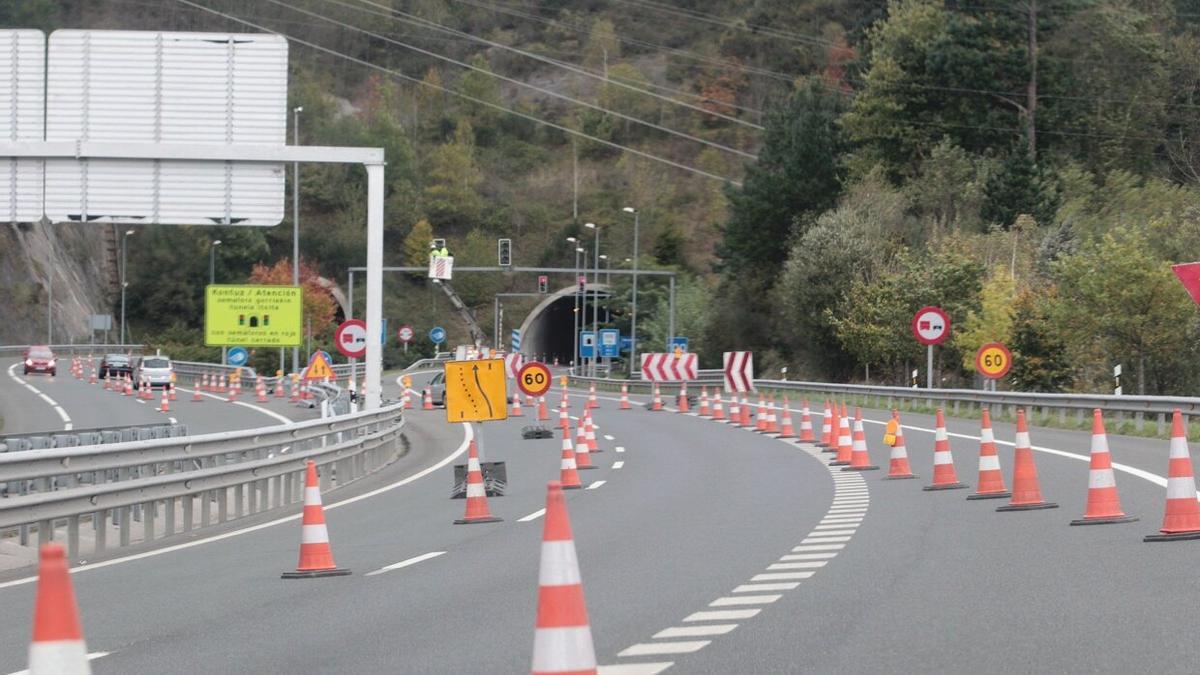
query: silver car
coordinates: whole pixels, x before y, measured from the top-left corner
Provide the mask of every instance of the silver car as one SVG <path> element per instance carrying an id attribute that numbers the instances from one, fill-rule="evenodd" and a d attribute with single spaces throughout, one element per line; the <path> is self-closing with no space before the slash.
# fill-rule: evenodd
<path id="1" fill-rule="evenodd" d="M 174 373 L 172 361 L 168 356 L 158 355 L 141 357 L 135 376 L 135 381 L 139 382 L 144 380 L 152 387 L 165 387 L 172 383 Z"/>

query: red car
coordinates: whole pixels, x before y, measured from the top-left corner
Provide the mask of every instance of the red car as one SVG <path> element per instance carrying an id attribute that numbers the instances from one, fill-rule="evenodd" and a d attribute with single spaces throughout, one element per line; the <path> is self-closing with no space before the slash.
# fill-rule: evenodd
<path id="1" fill-rule="evenodd" d="M 56 376 L 57 372 L 56 363 L 56 358 L 52 350 L 47 346 L 31 346 L 26 350 L 23 363 L 24 367 L 24 374 L 27 375 L 32 372 L 48 373 L 52 376 Z"/>

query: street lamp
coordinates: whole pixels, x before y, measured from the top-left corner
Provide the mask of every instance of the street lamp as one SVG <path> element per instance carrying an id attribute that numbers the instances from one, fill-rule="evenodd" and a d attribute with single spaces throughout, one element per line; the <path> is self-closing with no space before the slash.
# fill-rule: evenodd
<path id="1" fill-rule="evenodd" d="M 216 247 L 221 245 L 223 241 L 219 240 L 213 240 L 210 245 L 210 285 L 215 285 L 215 255 Z"/>
<path id="2" fill-rule="evenodd" d="M 622 209 L 623 212 L 633 214 L 635 221 L 635 229 L 633 245 L 633 271 L 631 321 L 631 348 L 629 366 L 629 375 L 633 375 L 637 352 L 637 338 L 636 334 L 637 312 L 638 279 L 639 241 L 640 212 L 635 208 L 627 206 Z"/>
<path id="3" fill-rule="evenodd" d="M 299 194 L 300 187 L 299 162 L 293 162 L 293 282 L 293 286 L 299 285 Z M 303 110 L 303 106 L 298 106 L 293 109 L 293 145 L 299 146 L 299 134 L 298 121 L 299 115 Z M 299 347 L 294 347 L 292 360 L 293 372 L 299 372 Z"/>
<path id="4" fill-rule="evenodd" d="M 584 226 L 595 231 L 594 241 L 593 268 L 594 266 L 593 279 L 597 287 L 593 289 L 593 335 L 594 345 L 598 344 L 598 304 L 599 266 L 600 228 L 595 223 L 587 222 Z M 596 377 L 596 360 L 595 351 L 593 351 L 593 356 L 591 360 L 591 369 L 590 376 Z"/>
<path id="5" fill-rule="evenodd" d="M 578 282 L 580 255 L 583 249 L 575 245 L 579 243 L 577 237 L 566 237 L 566 241 L 570 243 L 575 252 L 575 259 L 574 274 L 571 282 L 575 286 L 574 295 L 573 324 L 573 352 L 569 362 L 573 370 L 579 352 L 579 347 L 578 343 L 579 335 L 579 306 L 580 296 L 578 286 Z"/>
<path id="6" fill-rule="evenodd" d="M 121 315 L 120 342 L 123 346 L 126 342 L 126 289 L 128 285 L 126 278 L 126 259 L 127 237 L 135 234 L 135 230 L 130 229 L 123 233 L 121 243 Z"/>

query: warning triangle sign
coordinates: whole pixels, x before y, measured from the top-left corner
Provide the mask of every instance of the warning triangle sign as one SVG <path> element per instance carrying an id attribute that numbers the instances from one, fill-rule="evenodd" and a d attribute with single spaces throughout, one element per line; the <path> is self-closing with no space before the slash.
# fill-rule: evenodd
<path id="1" fill-rule="evenodd" d="M 1172 270 L 1195 302 L 1200 305 L 1200 262 L 1188 263 L 1173 265 Z"/>
<path id="2" fill-rule="evenodd" d="M 322 352 L 315 352 L 309 362 L 304 379 L 307 381 L 322 381 L 326 379 L 331 380 L 335 378 L 331 365 Z"/>

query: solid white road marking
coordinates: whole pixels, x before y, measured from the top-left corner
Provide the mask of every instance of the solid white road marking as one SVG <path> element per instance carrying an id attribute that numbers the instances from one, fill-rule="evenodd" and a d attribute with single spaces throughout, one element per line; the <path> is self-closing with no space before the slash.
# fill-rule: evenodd
<path id="1" fill-rule="evenodd" d="M 98 659 L 111 654 L 111 652 L 99 651 L 95 652 L 91 652 L 86 655 L 86 658 L 90 661 Z M 10 675 L 29 675 L 30 671 L 28 670 L 10 672 Z"/>
<path id="2" fill-rule="evenodd" d="M 782 556 L 780 560 L 784 561 L 793 560 L 827 560 L 836 557 L 837 553 L 833 552 L 826 553 L 817 553 L 795 554 L 790 554 Z"/>
<path id="3" fill-rule="evenodd" d="M 783 596 L 779 594 L 768 594 L 766 595 L 736 596 L 728 596 L 719 598 L 709 603 L 709 607 L 717 607 L 743 605 L 764 604 L 774 603 Z"/>
<path id="4" fill-rule="evenodd" d="M 605 484 L 607 482 L 604 480 L 598 480 L 588 485 L 585 489 L 590 490 L 598 488 Z"/>
<path id="5" fill-rule="evenodd" d="M 767 570 L 809 569 L 818 569 L 825 566 L 828 563 L 825 561 L 803 561 L 799 562 L 787 562 L 775 563 L 768 566 Z"/>
<path id="6" fill-rule="evenodd" d="M 624 464 L 624 461 L 615 461 L 612 466 L 612 469 L 619 469 L 623 468 Z"/>
<path id="7" fill-rule="evenodd" d="M 624 453 L 626 449 L 622 446 L 617 446 L 613 449 L 618 453 Z"/>
<path id="8" fill-rule="evenodd" d="M 772 591 L 793 590 L 800 586 L 799 582 L 787 582 L 783 583 L 742 584 L 733 589 L 732 593 L 765 592 Z"/>
<path id="9" fill-rule="evenodd" d="M 607 435 L 607 434 L 603 436 L 605 440 L 611 441 L 615 440 L 613 436 L 611 435 Z"/>
<path id="10" fill-rule="evenodd" d="M 70 568 L 72 574 L 89 570 L 102 568 L 161 555 L 239 536 L 285 523 L 301 519 L 303 513 L 297 513 L 260 524 L 184 543 L 95 563 L 89 563 Z M 474 436 L 472 425 L 463 424 L 464 438 L 461 444 L 447 456 L 430 466 L 408 477 L 360 495 L 335 502 L 324 506 L 324 510 L 328 511 L 376 496 L 411 483 L 424 477 L 448 465 L 465 452 Z M 0 583 L 0 589 L 18 586 L 37 581 L 37 576 L 31 576 Z"/>
<path id="11" fill-rule="evenodd" d="M 241 401 L 232 401 L 233 404 L 257 411 L 274 419 L 284 424 L 291 424 L 295 421 L 293 420 L 260 406 Z M 201 392 L 201 395 L 210 398 L 227 403 L 227 398 L 222 396 Z M 184 387 L 177 387 L 180 392 L 191 392 L 194 390 Z M 139 404 L 144 402 L 138 399 Z"/>
<path id="12" fill-rule="evenodd" d="M 750 581 L 754 582 L 775 581 L 806 579 L 810 578 L 816 573 L 809 571 L 807 572 L 766 573 L 753 576 Z"/>
<path id="13" fill-rule="evenodd" d="M 761 609 L 738 609 L 736 610 L 722 610 L 704 611 L 696 612 L 683 619 L 683 622 L 716 621 L 723 621 L 752 618 L 761 612 Z"/>
<path id="14" fill-rule="evenodd" d="M 642 643 L 636 644 L 618 653 L 618 657 L 669 654 L 677 654 L 690 653 L 700 650 L 712 642 L 707 640 L 691 641 L 656 643 Z"/>
<path id="15" fill-rule="evenodd" d="M 171 424 L 176 424 L 178 423 L 176 418 L 174 417 L 169 417 L 168 419 Z"/>
<path id="16" fill-rule="evenodd" d="M 848 541 L 852 538 L 849 536 L 842 536 L 840 537 L 811 537 L 803 539 L 800 543 L 803 545 L 806 544 L 822 544 L 844 542 Z"/>
<path id="17" fill-rule="evenodd" d="M 364 576 L 372 576 L 381 574 L 390 571 L 406 567 L 434 558 L 444 555 L 447 551 L 434 551 L 410 558 L 400 562 L 366 573 Z"/>
<path id="18" fill-rule="evenodd" d="M 545 508 L 543 508 L 519 519 L 518 518 L 518 522 L 529 522 L 537 519 L 541 517 L 545 514 Z"/>
<path id="19" fill-rule="evenodd" d="M 811 551 L 819 551 L 840 550 L 845 548 L 845 544 L 822 544 L 818 545 L 806 545 L 793 547 L 792 551 L 797 553 Z"/>
<path id="20" fill-rule="evenodd" d="M 645 663 L 608 665 L 600 665 L 597 667 L 598 675 L 656 675 L 671 667 L 675 662 L 649 662 Z"/>
<path id="21" fill-rule="evenodd" d="M 66 412 L 55 400 L 43 393 L 15 374 L 15 369 L 20 364 L 19 362 L 10 366 L 7 370 L 10 377 L 40 398 L 51 407 L 60 418 L 63 423 L 64 430 L 69 431 L 73 429 L 73 424 L 71 418 Z"/>
<path id="22" fill-rule="evenodd" d="M 688 637 L 701 637 L 727 634 L 736 628 L 739 624 L 707 624 L 709 625 L 686 626 L 674 627 L 662 630 L 651 637 L 654 639 L 662 639 Z"/>
<path id="23" fill-rule="evenodd" d="M 852 535 L 857 531 L 854 529 L 834 529 L 827 531 L 815 531 L 810 534 L 822 536 L 831 536 Z M 822 528 L 828 528 L 847 527 L 844 525 L 833 525 L 829 526 L 817 526 L 816 530 L 820 530 Z"/>

